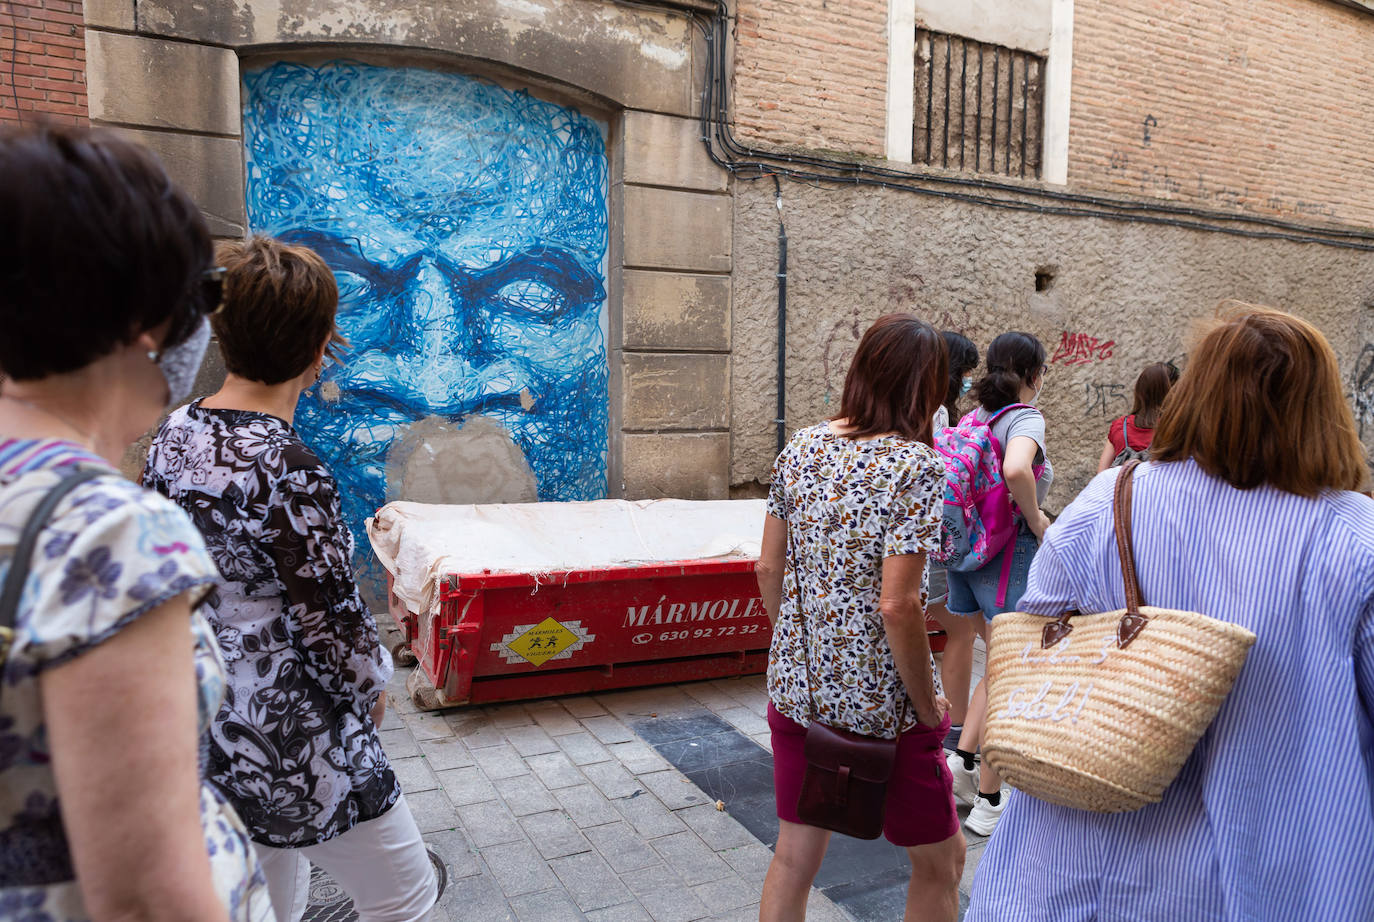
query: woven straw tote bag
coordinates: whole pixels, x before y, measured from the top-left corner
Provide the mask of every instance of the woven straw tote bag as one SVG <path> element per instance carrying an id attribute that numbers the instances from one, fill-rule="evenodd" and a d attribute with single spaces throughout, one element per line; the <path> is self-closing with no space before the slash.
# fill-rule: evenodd
<path id="1" fill-rule="evenodd" d="M 1138 460 L 1122 465 L 1114 496 L 1115 529 L 1127 601 L 1127 609 L 1090 615 L 1069 610 L 1057 619 L 1017 612 L 998 615 L 991 623 L 988 664 L 988 714 L 983 756 L 1012 787 L 1050 803 L 1097 812 L 1125 812 L 1160 801 L 1231 689 L 1255 637 L 1248 629 L 1198 613 L 1145 606 L 1135 568 L 1130 531 L 1131 485 Z"/>

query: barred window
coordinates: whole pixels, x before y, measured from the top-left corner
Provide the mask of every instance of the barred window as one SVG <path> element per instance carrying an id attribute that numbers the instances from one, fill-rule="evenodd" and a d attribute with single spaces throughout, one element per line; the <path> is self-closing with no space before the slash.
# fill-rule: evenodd
<path id="1" fill-rule="evenodd" d="M 913 162 L 955 170 L 1036 178 L 1041 176 L 1043 136 L 1044 57 L 1011 48 L 918 28 L 916 34 L 914 77 L 915 83 Z"/>

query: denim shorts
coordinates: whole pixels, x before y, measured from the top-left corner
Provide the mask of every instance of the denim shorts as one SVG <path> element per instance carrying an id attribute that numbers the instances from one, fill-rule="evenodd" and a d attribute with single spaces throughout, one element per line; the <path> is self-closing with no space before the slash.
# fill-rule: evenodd
<path id="1" fill-rule="evenodd" d="M 949 594 L 946 607 L 951 614 L 971 616 L 982 612 L 988 621 L 996 614 L 1016 610 L 1027 587 L 1029 568 L 1039 544 L 1033 533 L 1023 526 L 1015 541 L 979 570 L 967 572 L 947 571 Z M 999 606 L 996 602 L 1005 554 L 1013 554 L 1004 604 Z"/>
<path id="2" fill-rule="evenodd" d="M 928 594 L 927 605 L 943 604 L 948 596 L 948 586 L 945 568 L 930 564 L 927 570 L 927 590 Z"/>

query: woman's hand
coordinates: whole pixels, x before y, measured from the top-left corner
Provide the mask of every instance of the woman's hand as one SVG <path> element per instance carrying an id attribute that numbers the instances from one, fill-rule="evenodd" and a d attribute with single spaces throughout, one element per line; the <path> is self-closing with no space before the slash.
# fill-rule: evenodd
<path id="1" fill-rule="evenodd" d="M 1048 528 L 1052 523 L 1046 514 L 1041 510 L 1037 508 L 1032 516 L 1027 516 L 1027 523 L 1036 538 L 1038 542 L 1043 542 L 1045 533 Z"/>

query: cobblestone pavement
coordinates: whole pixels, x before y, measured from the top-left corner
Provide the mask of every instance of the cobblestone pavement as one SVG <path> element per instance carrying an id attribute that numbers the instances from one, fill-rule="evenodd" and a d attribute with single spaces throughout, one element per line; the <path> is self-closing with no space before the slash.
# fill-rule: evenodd
<path id="1" fill-rule="evenodd" d="M 749 773 L 731 774 L 731 765 L 748 770 L 769 788 L 766 704 L 763 676 L 757 676 L 436 712 L 418 712 L 404 689 L 410 669 L 396 669 L 381 737 L 426 840 L 448 869 L 448 884 L 433 917 L 440 922 L 601 920 L 671 922 L 756 919 L 763 878 L 769 862 L 771 796 L 740 791 Z M 848 869 L 902 861 L 901 851 L 880 840 L 848 855 L 836 837 L 827 866 L 838 904 L 818 889 L 812 892 L 808 920 L 891 918 L 892 900 L 902 897 L 899 887 L 845 887 Z M 985 840 L 971 836 L 963 900 Z M 312 900 L 311 918 L 324 918 Z"/>

